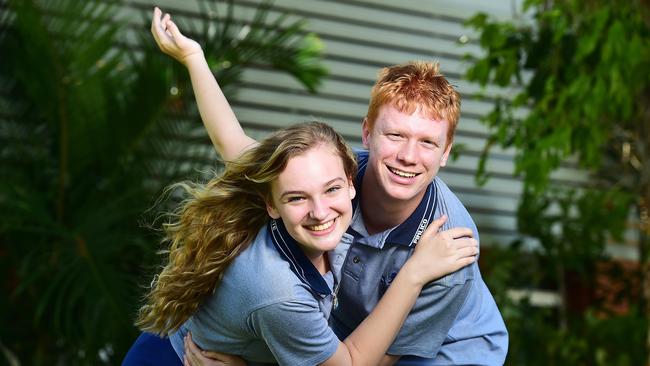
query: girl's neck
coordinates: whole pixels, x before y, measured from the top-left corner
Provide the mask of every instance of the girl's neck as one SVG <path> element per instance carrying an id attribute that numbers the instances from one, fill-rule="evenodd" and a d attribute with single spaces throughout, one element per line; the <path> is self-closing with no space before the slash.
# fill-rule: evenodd
<path id="1" fill-rule="evenodd" d="M 330 271 L 330 265 L 328 257 L 326 252 L 318 251 L 308 251 L 303 249 L 303 251 L 308 258 L 319 272 L 320 274 L 324 274 Z"/>

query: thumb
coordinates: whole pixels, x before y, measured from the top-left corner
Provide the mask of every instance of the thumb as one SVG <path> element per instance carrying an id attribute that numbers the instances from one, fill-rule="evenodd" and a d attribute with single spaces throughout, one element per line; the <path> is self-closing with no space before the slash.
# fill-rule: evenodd
<path id="1" fill-rule="evenodd" d="M 443 214 L 443 215 L 439 217 L 431 223 L 425 231 L 422 236 L 435 236 L 447 220 L 448 216 Z"/>

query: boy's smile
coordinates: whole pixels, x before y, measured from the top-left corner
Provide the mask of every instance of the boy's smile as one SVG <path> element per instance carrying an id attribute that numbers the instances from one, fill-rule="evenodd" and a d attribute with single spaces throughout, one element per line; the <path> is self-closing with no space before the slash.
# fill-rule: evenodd
<path id="1" fill-rule="evenodd" d="M 401 112 L 391 105 L 385 105 L 381 107 L 372 129 L 369 127 L 368 120 L 364 120 L 362 136 L 364 145 L 369 151 L 369 160 L 366 175 L 374 182 L 365 188 L 376 186 L 373 200 L 381 199 L 385 202 L 395 202 L 401 207 L 408 207 L 412 210 L 418 205 L 428 184 L 432 182 L 440 167 L 445 165 L 451 149 L 451 144 L 447 144 L 448 121 L 431 119 L 417 112 L 411 115 Z"/>

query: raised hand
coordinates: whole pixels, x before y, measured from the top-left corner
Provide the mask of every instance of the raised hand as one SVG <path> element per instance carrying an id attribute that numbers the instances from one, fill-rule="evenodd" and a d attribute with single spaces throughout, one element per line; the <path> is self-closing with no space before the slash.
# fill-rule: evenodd
<path id="1" fill-rule="evenodd" d="M 424 284 L 431 281 L 453 272 L 476 261 L 476 255 L 479 253 L 477 240 L 473 238 L 473 233 L 471 229 L 462 227 L 449 229 L 449 230 L 438 232 L 447 219 L 445 214 L 431 223 L 418 242 L 416 246 L 413 254 L 405 264 L 409 269 L 409 273 L 416 276 L 416 280 Z"/>
<path id="2" fill-rule="evenodd" d="M 203 52 L 199 43 L 183 35 L 178 28 L 176 24 L 172 21 L 169 12 L 163 16 L 161 10 L 155 6 L 152 20 L 151 31 L 154 38 L 161 51 L 187 66 L 187 59 L 195 55 L 203 56 Z"/>

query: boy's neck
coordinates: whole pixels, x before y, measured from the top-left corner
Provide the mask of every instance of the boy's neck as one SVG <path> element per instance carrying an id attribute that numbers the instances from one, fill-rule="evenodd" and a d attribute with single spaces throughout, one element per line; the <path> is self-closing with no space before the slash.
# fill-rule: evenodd
<path id="1" fill-rule="evenodd" d="M 362 194 L 360 198 L 360 206 L 364 224 L 369 235 L 373 235 L 399 225 L 408 219 L 413 212 L 415 211 L 424 195 L 424 191 L 420 194 L 412 199 L 407 201 L 395 199 L 387 196 L 380 187 L 378 183 L 372 180 L 372 175 L 365 173 L 362 182 Z"/>

